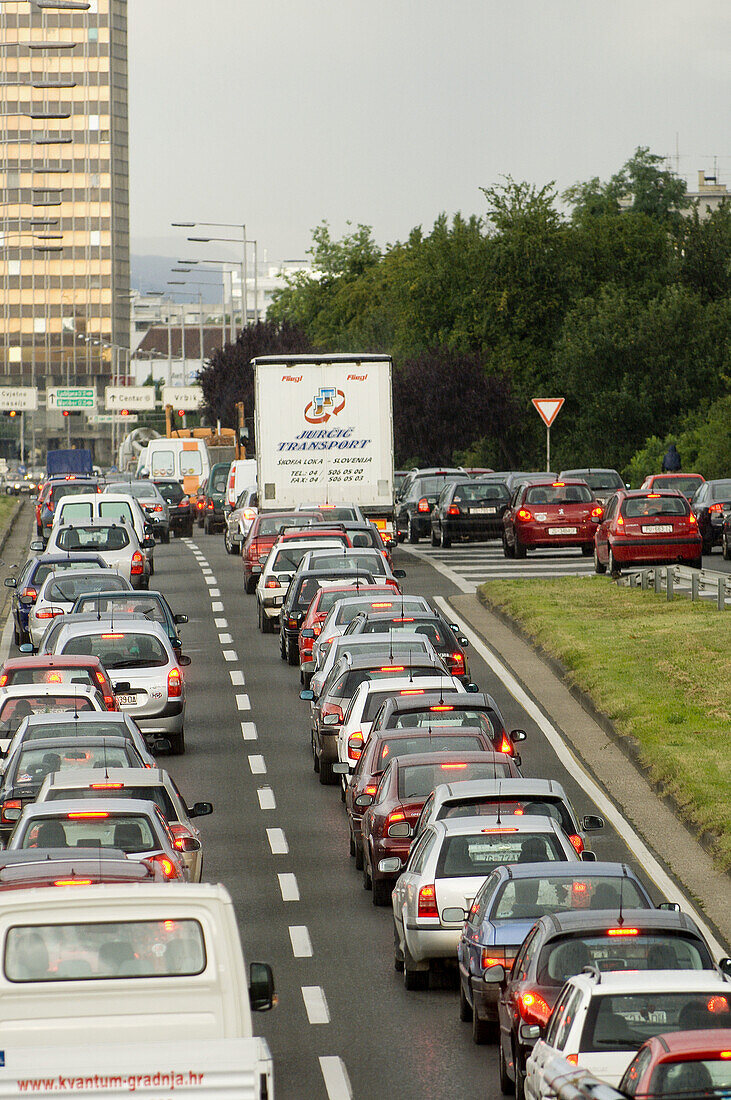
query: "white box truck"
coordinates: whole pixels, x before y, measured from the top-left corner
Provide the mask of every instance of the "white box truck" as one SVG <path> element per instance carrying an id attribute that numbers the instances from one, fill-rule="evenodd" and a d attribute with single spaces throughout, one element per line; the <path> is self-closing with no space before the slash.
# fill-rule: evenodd
<path id="1" fill-rule="evenodd" d="M 330 354 L 256 357 L 252 362 L 255 372 L 255 408 L 257 471 L 260 510 L 289 510 L 303 504 L 355 503 L 389 538 L 393 529 L 393 465 L 392 358 L 384 355 Z"/>

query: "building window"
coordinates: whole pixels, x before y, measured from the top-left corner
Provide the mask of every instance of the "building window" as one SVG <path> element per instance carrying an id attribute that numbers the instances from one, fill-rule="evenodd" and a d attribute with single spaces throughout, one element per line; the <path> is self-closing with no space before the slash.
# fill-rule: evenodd
<path id="1" fill-rule="evenodd" d="M 20 276 L 20 260 L 9 260 L 7 263 L 7 271 L 9 276 Z"/>
<path id="2" fill-rule="evenodd" d="M 88 31 L 88 39 L 90 42 L 94 42 L 98 41 L 98 27 L 90 27 Z"/>
<path id="3" fill-rule="evenodd" d="M 89 234 L 89 242 L 91 246 L 99 246 L 101 243 L 101 232 L 98 230 L 91 230 Z"/>
<path id="4" fill-rule="evenodd" d="M 33 323 L 34 327 L 34 333 L 39 334 L 44 334 L 46 331 L 46 322 L 45 318 L 35 318 Z"/>
<path id="5" fill-rule="evenodd" d="M 88 119 L 89 131 L 98 131 L 99 129 L 100 118 L 98 114 L 89 114 Z"/>
<path id="6" fill-rule="evenodd" d="M 22 360 L 22 352 L 20 346 L 11 346 L 8 350 L 8 361 L 11 363 L 20 363 Z"/>

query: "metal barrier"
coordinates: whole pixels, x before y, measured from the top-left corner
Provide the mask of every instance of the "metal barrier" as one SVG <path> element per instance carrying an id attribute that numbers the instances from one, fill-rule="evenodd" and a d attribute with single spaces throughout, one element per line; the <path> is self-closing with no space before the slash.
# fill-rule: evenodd
<path id="1" fill-rule="evenodd" d="M 574 1065 L 561 1056 L 557 1056 L 544 1066 L 544 1096 L 552 1095 L 561 1100 L 628 1100 L 625 1095 L 606 1083 L 595 1077 L 582 1067 Z"/>
<path id="2" fill-rule="evenodd" d="M 687 566 L 674 565 L 648 567 L 632 569 L 622 573 L 617 580 L 620 585 L 632 587 L 639 587 L 646 591 L 652 587 L 657 594 L 665 593 L 667 601 L 672 600 L 675 595 L 688 595 L 692 601 L 701 599 L 714 601 L 718 609 L 722 611 L 731 603 L 731 573 L 727 573 L 705 569 L 698 570 Z"/>

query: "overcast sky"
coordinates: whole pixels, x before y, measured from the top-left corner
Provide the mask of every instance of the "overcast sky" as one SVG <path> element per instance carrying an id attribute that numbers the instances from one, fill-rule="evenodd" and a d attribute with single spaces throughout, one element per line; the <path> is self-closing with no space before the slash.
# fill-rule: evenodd
<path id="1" fill-rule="evenodd" d="M 404 238 L 415 224 L 430 226 L 439 212 L 483 213 L 484 201 L 480 189 L 507 175 L 541 184 L 555 178 L 560 188 L 591 176 L 609 177 L 642 144 L 661 154 L 674 154 L 678 134 L 681 174 L 694 179 L 700 167 L 711 173 L 715 154 L 720 178 L 731 185 L 731 2 L 725 0 L 257 0 L 129 0 L 130 148 L 132 245 L 135 253 L 181 254 L 195 248 L 168 224 L 175 220 L 243 222 L 271 261 L 304 257 L 314 225 L 326 218 L 341 236 L 347 219 L 371 225 L 380 244 Z"/>

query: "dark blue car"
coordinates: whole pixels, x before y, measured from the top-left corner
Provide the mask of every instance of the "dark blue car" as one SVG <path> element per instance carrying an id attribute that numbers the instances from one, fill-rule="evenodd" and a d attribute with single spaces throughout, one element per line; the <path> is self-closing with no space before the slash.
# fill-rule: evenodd
<path id="1" fill-rule="evenodd" d="M 108 569 L 108 563 L 98 554 L 89 553 L 82 555 L 75 555 L 71 558 L 66 554 L 44 555 L 32 558 L 26 561 L 17 577 L 7 577 L 4 582 L 5 586 L 13 589 L 12 602 L 12 612 L 14 620 L 14 641 L 17 646 L 30 641 L 28 626 L 29 607 L 20 606 L 19 596 L 30 597 L 34 603 L 43 583 L 51 573 L 71 569 L 87 571 L 91 568 Z"/>

